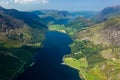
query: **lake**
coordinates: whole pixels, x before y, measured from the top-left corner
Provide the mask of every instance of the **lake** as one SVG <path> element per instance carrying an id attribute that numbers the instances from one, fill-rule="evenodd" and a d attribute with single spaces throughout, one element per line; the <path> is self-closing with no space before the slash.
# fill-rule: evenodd
<path id="1" fill-rule="evenodd" d="M 71 50 L 69 46 L 72 42 L 71 38 L 66 34 L 54 31 L 48 31 L 46 35 L 46 39 L 43 44 L 44 45 L 43 48 L 40 49 L 37 55 L 34 56 L 34 62 L 35 64 L 33 66 L 26 69 L 25 70 L 22 74 L 17 77 L 16 80 L 80 80 L 79 76 L 79 72 L 77 70 L 66 65 L 61 64 L 63 61 L 62 60 L 64 56 L 65 55 L 71 53 Z"/>

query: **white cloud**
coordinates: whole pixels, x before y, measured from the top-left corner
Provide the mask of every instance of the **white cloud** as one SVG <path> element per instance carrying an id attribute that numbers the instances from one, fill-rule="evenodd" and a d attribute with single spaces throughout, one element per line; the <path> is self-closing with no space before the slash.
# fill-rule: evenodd
<path id="1" fill-rule="evenodd" d="M 8 4 L 10 2 L 8 1 L 0 1 L 0 4 Z"/>
<path id="2" fill-rule="evenodd" d="M 3 5 L 12 4 L 10 3 L 15 4 L 27 4 L 31 3 L 33 4 L 36 3 L 34 4 L 39 3 L 45 4 L 48 3 L 48 0 L 0 0 L 0 5 Z"/>
<path id="3" fill-rule="evenodd" d="M 9 3 L 9 1 L 0 1 L 0 5 L 3 6 L 7 6 Z"/>
<path id="4" fill-rule="evenodd" d="M 21 4 L 25 3 L 36 2 L 36 0 L 14 0 L 14 3 L 17 3 Z"/>
<path id="5" fill-rule="evenodd" d="M 42 4 L 48 3 L 48 0 L 14 0 L 14 3 L 18 4 L 22 4 L 31 3 L 44 3 Z"/>
<path id="6" fill-rule="evenodd" d="M 43 4 L 43 5 L 49 2 L 47 1 L 49 0 L 0 0 L 0 6 L 4 7 L 5 8 L 9 9 L 13 8 L 19 10 L 26 10 L 39 9 L 38 6 Z"/>
<path id="7" fill-rule="evenodd" d="M 48 1 L 48 0 L 39 0 L 42 1 L 40 2 L 44 4 L 49 2 Z"/>

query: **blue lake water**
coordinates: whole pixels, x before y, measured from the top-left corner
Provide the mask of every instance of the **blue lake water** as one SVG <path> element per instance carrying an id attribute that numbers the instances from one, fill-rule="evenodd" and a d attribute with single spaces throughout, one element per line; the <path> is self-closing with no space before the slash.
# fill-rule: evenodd
<path id="1" fill-rule="evenodd" d="M 43 48 L 40 49 L 37 55 L 34 56 L 34 63 L 35 63 L 32 67 L 28 68 L 20 75 L 15 79 L 17 80 L 80 80 L 78 71 L 77 70 L 70 67 L 66 65 L 60 64 L 64 61 L 62 61 L 63 56 L 70 53 L 71 51 L 69 46 L 72 42 L 71 38 L 66 34 L 58 32 L 48 31 L 46 35 L 46 39 L 44 43 L 42 44 L 44 45 Z"/>

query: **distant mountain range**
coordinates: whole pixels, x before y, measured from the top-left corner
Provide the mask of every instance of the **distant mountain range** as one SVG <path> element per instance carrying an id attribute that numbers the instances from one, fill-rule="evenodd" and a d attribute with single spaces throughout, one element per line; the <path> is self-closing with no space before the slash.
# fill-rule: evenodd
<path id="1" fill-rule="evenodd" d="M 72 12 L 71 12 L 74 17 L 72 20 L 70 20 L 68 24 L 69 26 L 77 28 L 79 31 L 79 29 L 87 27 L 93 25 L 97 23 L 100 23 L 108 20 L 113 18 L 120 17 L 120 5 L 116 5 L 118 6 L 113 6 L 107 7 L 102 10 L 99 12 L 86 11 L 80 12 L 74 12 L 76 13 Z M 76 16 L 78 17 L 75 17 Z"/>
<path id="2" fill-rule="evenodd" d="M 116 5 L 118 6 L 113 6 L 107 7 L 105 8 L 96 15 L 94 19 L 98 22 L 101 22 L 109 19 L 110 18 L 119 17 L 120 15 L 120 5 Z"/>
<path id="3" fill-rule="evenodd" d="M 78 11 L 74 12 L 70 12 L 71 16 L 76 17 L 74 18 L 81 16 L 79 17 L 90 18 L 92 17 L 98 13 L 97 11 Z"/>
<path id="4" fill-rule="evenodd" d="M 31 12 L 37 15 L 43 20 L 44 24 L 49 24 L 47 25 L 52 24 L 67 24 L 71 17 L 72 16 L 68 13 L 70 12 L 65 11 L 53 10 L 40 10 L 36 11 L 33 11 Z"/>
<path id="5" fill-rule="evenodd" d="M 87 18 L 91 17 L 97 13 L 98 12 L 90 11 L 85 11 L 71 12 L 66 11 L 52 10 L 36 10 L 38 11 L 33 11 L 31 12 L 37 15 L 41 18 L 42 18 L 42 19 L 45 23 L 46 25 L 46 23 L 49 24 L 68 24 L 70 20 L 74 19 L 75 18 L 80 16 L 86 18 Z"/>

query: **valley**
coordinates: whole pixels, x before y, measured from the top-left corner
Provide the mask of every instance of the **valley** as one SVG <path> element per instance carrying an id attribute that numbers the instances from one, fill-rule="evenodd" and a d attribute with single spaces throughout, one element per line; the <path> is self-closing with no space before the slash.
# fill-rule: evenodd
<path id="1" fill-rule="evenodd" d="M 71 38 L 66 34 L 54 31 L 48 31 L 46 35 L 46 39 L 44 43 L 43 42 L 43 46 L 39 51 L 34 57 L 34 65 L 32 67 L 28 68 L 19 76 L 14 80 L 41 80 L 41 79 L 44 80 L 50 80 L 48 79 L 57 80 L 81 80 L 80 78 L 77 70 L 66 65 L 62 64 L 63 63 L 62 59 L 64 55 L 69 54 L 71 53 L 70 49 L 69 44 L 73 43 L 72 42 Z"/>
<path id="2" fill-rule="evenodd" d="M 49 27 L 50 30 L 62 32 L 67 34 L 72 38 L 73 42 L 70 46 L 71 48 L 71 54 L 67 55 L 64 56 L 64 63 L 78 70 L 79 70 L 79 74 L 82 79 L 89 80 L 119 80 L 120 78 L 119 74 L 120 66 L 117 64 L 120 64 L 119 51 L 120 51 L 119 42 L 119 21 L 120 19 L 117 14 L 113 16 L 115 17 L 111 16 L 109 17 L 114 17 L 113 18 L 110 18 L 108 17 L 105 21 L 103 20 L 102 22 L 96 23 L 84 26 L 83 26 L 84 24 L 79 25 L 79 28 L 75 27 L 77 26 L 71 27 L 75 24 L 67 25 L 54 25 Z M 114 12 L 114 8 L 116 11 L 116 7 L 111 7 L 113 10 Z M 80 21 L 79 23 L 79 21 L 74 25 L 76 25 L 82 22 Z M 112 12 L 111 12 L 106 15 L 112 15 Z M 118 12 L 119 13 L 118 11 L 113 13 L 114 14 Z M 105 13 L 105 10 L 108 8 L 105 8 L 104 11 Z M 118 10 L 118 5 L 117 8 Z M 103 12 L 102 10 L 101 12 Z M 88 22 L 86 23 L 88 24 Z"/>
<path id="3" fill-rule="evenodd" d="M 110 6 L 105 8 L 98 12 L 94 11 L 76 11 L 71 12 L 63 10 L 43 10 L 23 11 L 19 11 L 15 9 L 6 9 L 0 6 L 0 80 L 56 80 L 120 80 L 120 24 L 120 4 L 115 6 Z"/>

